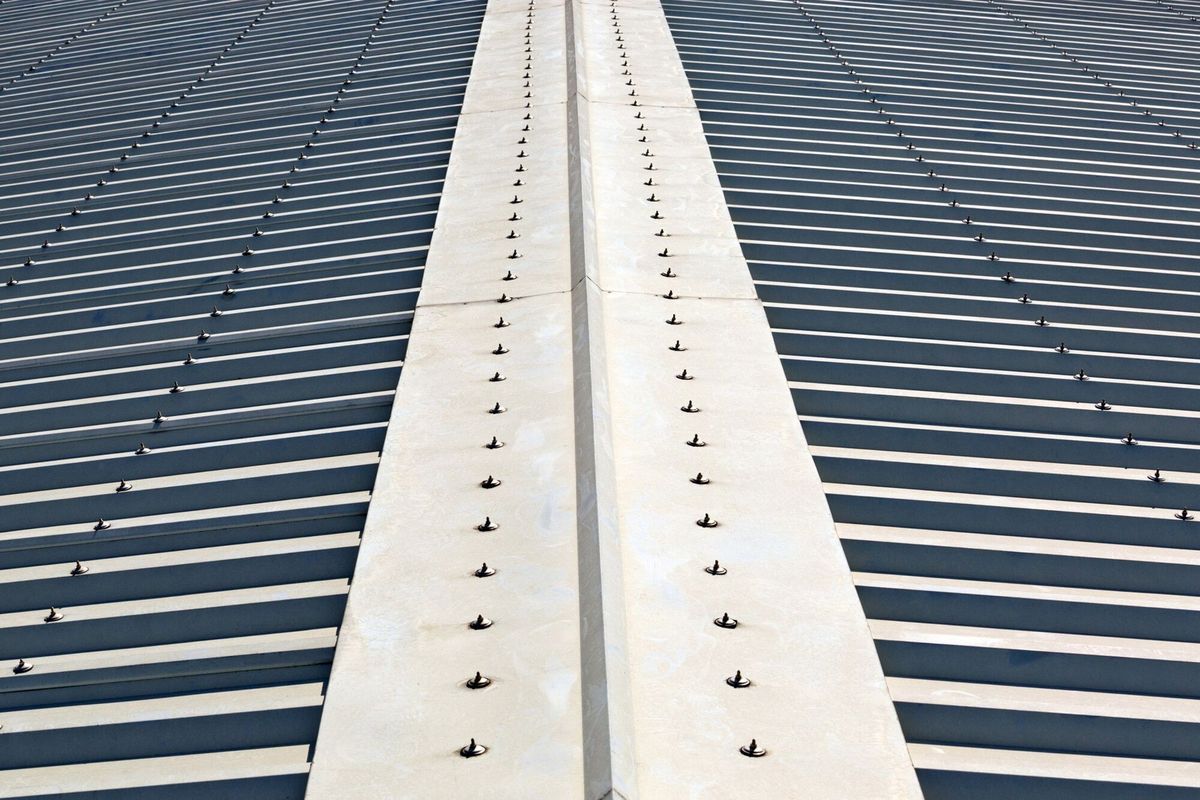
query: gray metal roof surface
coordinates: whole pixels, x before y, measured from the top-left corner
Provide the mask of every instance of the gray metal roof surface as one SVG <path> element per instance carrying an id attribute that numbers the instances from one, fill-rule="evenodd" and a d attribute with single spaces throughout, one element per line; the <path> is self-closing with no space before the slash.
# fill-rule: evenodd
<path id="1" fill-rule="evenodd" d="M 452 140 L 485 3 L 336 0 L 87 3 L 10 0 L 0 5 L 0 361 L 0 748 L 0 797 L 300 797 L 303 793 L 333 648 L 408 333 Z"/>
<path id="2" fill-rule="evenodd" d="M 701 111 L 717 168 L 829 499 L 924 790 L 929 798 L 1195 797 L 1200 687 L 1200 526 L 1175 517 L 1200 504 L 1197 343 L 1200 339 L 1200 185 L 1199 26 L 1196 3 L 930 0 L 824 2 L 664 0 L 665 9 Z"/>

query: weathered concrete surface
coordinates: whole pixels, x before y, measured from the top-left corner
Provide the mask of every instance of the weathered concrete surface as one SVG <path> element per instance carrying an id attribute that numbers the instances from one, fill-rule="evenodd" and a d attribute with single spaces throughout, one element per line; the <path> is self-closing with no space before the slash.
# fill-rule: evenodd
<path id="1" fill-rule="evenodd" d="M 311 798 L 553 798 L 578 796 L 583 783 L 577 533 L 567 186 L 563 11 L 561 4 L 540 0 L 531 20 L 524 2 L 492 2 L 485 21 L 458 129 L 408 350 L 336 655 L 308 792 Z M 480 758 L 463 759 L 457 750 L 473 738 L 491 750 Z M 494 683 L 474 691 L 463 685 L 479 670 Z M 495 622 L 485 631 L 467 627 L 478 613 Z M 500 527 L 488 533 L 474 529 L 487 516 Z M 497 572 L 489 578 L 472 575 L 485 562 Z M 502 482 L 493 489 L 479 486 L 490 475 Z M 532 60 L 525 61 L 527 21 Z M 487 413 L 499 401 L 505 413 Z M 487 448 L 494 435 L 504 447 Z M 517 299 L 499 304 L 502 292 Z M 498 370 L 507 380 L 489 381 Z M 502 314 L 508 327 L 494 327 Z"/>
<path id="2" fill-rule="evenodd" d="M 335 662 L 309 792 L 312 797 L 850 798 L 919 797 L 920 792 L 764 315 L 740 252 L 685 77 L 657 1 L 539 3 L 525 53 L 526 3 L 494 2 L 489 9 L 459 128 L 412 336 Z M 462 759 L 456 751 L 472 737 L 492 749 L 480 758 Z M 478 669 L 496 682 L 473 692 L 461 683 Z M 754 737 L 768 754 L 749 759 L 738 751 Z M 484 632 L 465 627 L 477 612 L 496 621 Z M 502 526 L 490 534 L 472 530 L 487 514 Z M 479 580 L 470 574 L 485 559 L 499 574 Z M 752 684 L 737 690 L 724 681 L 740 669 Z M 726 611 L 740 623 L 730 631 L 712 623 Z M 717 558 L 729 572 L 718 577 L 703 570 Z M 487 491 L 477 483 L 491 473 L 504 483 Z M 494 434 L 506 443 L 499 451 L 482 447 Z M 484 413 L 497 400 L 509 408 L 502 416 Z M 695 524 L 707 513 L 720 523 L 711 529 Z M 501 312 L 512 326 L 491 328 Z M 519 280 L 498 280 L 511 267 Z M 486 381 L 499 368 L 507 381 Z M 499 340 L 510 353 L 490 354 Z M 497 305 L 501 291 L 518 299 Z M 702 412 L 680 411 L 691 400 Z"/>

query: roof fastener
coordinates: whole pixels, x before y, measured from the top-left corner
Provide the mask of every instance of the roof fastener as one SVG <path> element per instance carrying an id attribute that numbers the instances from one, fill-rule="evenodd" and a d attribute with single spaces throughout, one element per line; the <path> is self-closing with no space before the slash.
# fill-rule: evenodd
<path id="1" fill-rule="evenodd" d="M 1131 432 L 1124 435 L 1126 436 L 1121 439 L 1121 443 L 1125 445 L 1135 445 L 1139 442 L 1133 437 Z"/>
<path id="2" fill-rule="evenodd" d="M 508 281 L 516 280 L 517 276 L 510 270 L 506 272 L 505 276 L 501 280 Z"/>
<path id="3" fill-rule="evenodd" d="M 1103 399 L 1094 406 L 1098 410 L 1104 411 L 1109 410 L 1113 407 Z"/>
<path id="4" fill-rule="evenodd" d="M 23 659 L 19 659 L 18 664 L 13 667 L 11 671 L 15 674 L 23 674 L 32 670 L 34 666 L 32 662 L 28 662 Z"/>
<path id="5" fill-rule="evenodd" d="M 496 402 L 494 406 L 489 409 L 488 413 L 493 414 L 497 414 L 504 413 L 507 409 L 498 402 Z"/>
<path id="6" fill-rule="evenodd" d="M 197 337 L 198 341 L 205 341 L 210 338 L 211 334 L 202 328 Z"/>
<path id="7" fill-rule="evenodd" d="M 1011 272 L 1006 272 L 1002 277 L 1001 275 L 1001 280 L 1007 283 L 1014 283 L 1015 279 Z"/>
<path id="8" fill-rule="evenodd" d="M 497 355 L 505 354 L 510 351 L 501 344 L 498 344 L 491 352 L 492 354 Z"/>
<path id="9" fill-rule="evenodd" d="M 506 377 L 497 370 L 492 377 L 488 379 L 490 383 L 491 382 L 500 382 L 506 380 Z"/>
<path id="10" fill-rule="evenodd" d="M 192 355 L 189 351 L 183 363 L 185 365 L 190 365 L 196 363 L 196 359 Z"/>
<path id="11" fill-rule="evenodd" d="M 683 324 L 682 320 L 678 320 L 676 315 L 672 314 L 670 318 L 666 320 L 666 323 L 672 325 L 679 325 Z"/>
<path id="12" fill-rule="evenodd" d="M 689 375 L 686 369 L 684 369 L 680 373 L 676 375 L 677 379 L 684 380 L 692 380 L 694 376 Z"/>
<path id="13" fill-rule="evenodd" d="M 1061 354 L 1065 354 L 1070 352 L 1063 342 L 1061 342 L 1053 349 L 1057 352 Z"/>
<path id="14" fill-rule="evenodd" d="M 707 573 L 714 576 L 721 576 L 727 574 L 727 569 L 719 564 L 719 560 L 714 560 L 713 564 L 704 568 Z"/>
<path id="15" fill-rule="evenodd" d="M 495 568 L 490 568 L 486 562 L 483 562 L 480 568 L 473 571 L 473 576 L 481 578 L 493 576 L 496 572 Z"/>
<path id="16" fill-rule="evenodd" d="M 1035 320 L 1035 325 L 1038 325 L 1040 327 L 1044 327 L 1048 325 L 1048 323 L 1044 315 Z"/>
<path id="17" fill-rule="evenodd" d="M 679 299 L 679 296 L 674 294 L 673 289 L 669 289 L 668 293 L 661 295 L 664 299 Z"/>
<path id="18" fill-rule="evenodd" d="M 717 527 L 718 524 L 717 520 L 711 517 L 706 513 L 703 518 L 696 520 L 696 524 L 701 527 L 708 528 L 712 528 Z"/>
<path id="19" fill-rule="evenodd" d="M 222 316 L 223 312 L 215 306 L 213 306 L 210 312 L 210 317 L 217 317 Z"/>
<path id="20" fill-rule="evenodd" d="M 665 218 L 661 213 L 661 212 L 656 209 L 650 218 L 652 219 L 659 220 Z"/>
<path id="21" fill-rule="evenodd" d="M 723 616 L 714 619 L 714 624 L 721 628 L 730 629 L 735 629 L 738 625 L 738 620 L 730 617 L 727 612 L 722 615 Z"/>
<path id="22" fill-rule="evenodd" d="M 667 348 L 676 352 L 682 352 L 687 350 L 687 348 L 682 346 L 679 340 L 676 340 L 675 343 Z"/>
<path id="23" fill-rule="evenodd" d="M 6 281 L 6 285 L 10 287 L 18 285 L 20 283 L 14 277 L 10 276 Z"/>
<path id="24" fill-rule="evenodd" d="M 702 447 L 706 446 L 706 442 L 700 439 L 698 434 L 694 434 L 693 438 L 687 441 L 686 444 L 693 447 Z"/>
<path id="25" fill-rule="evenodd" d="M 504 328 L 509 326 L 510 324 L 501 316 L 498 321 L 498 322 L 493 325 L 493 327 L 498 328 Z"/>
<path id="26" fill-rule="evenodd" d="M 750 681 L 742 676 L 742 674 L 739 669 L 734 676 L 726 678 L 725 682 L 730 686 L 734 688 L 744 688 L 750 686 Z"/>
<path id="27" fill-rule="evenodd" d="M 481 630 L 486 629 L 492 626 L 493 622 L 480 614 L 468 624 L 471 629 L 476 630 Z"/>
<path id="28" fill-rule="evenodd" d="M 506 303 L 511 302 L 513 298 L 510 297 L 504 293 L 501 295 L 496 302 L 501 303 Z"/>
<path id="29" fill-rule="evenodd" d="M 1075 380 L 1084 381 L 1090 379 L 1082 368 L 1074 375 Z"/>
<path id="30" fill-rule="evenodd" d="M 173 394 L 182 392 L 183 388 L 179 385 L 178 381 L 173 381 L 173 384 L 169 392 Z"/>
<path id="31" fill-rule="evenodd" d="M 94 524 L 93 529 L 95 531 L 100 531 L 110 529 L 112 524 L 101 518 Z"/>
<path id="32" fill-rule="evenodd" d="M 1021 297 L 1018 298 L 1018 302 L 1025 304 L 1031 303 L 1032 301 L 1028 293 L 1024 293 Z"/>
<path id="33" fill-rule="evenodd" d="M 1174 514 L 1175 518 L 1185 521 L 1190 521 L 1194 519 L 1194 515 L 1189 513 L 1188 509 L 1184 508 L 1181 512 Z"/>
<path id="34" fill-rule="evenodd" d="M 49 613 L 43 618 L 44 622 L 49 623 L 62 620 L 64 617 L 63 613 L 58 609 L 54 607 L 49 607 Z"/>
<path id="35" fill-rule="evenodd" d="M 1149 480 L 1156 483 L 1160 483 L 1165 482 L 1165 479 L 1162 477 L 1159 469 L 1156 469 L 1152 475 L 1147 476 Z"/>
<path id="36" fill-rule="evenodd" d="M 154 424 L 161 424 L 169 419 L 159 410 L 153 419 Z"/>
<path id="37" fill-rule="evenodd" d="M 693 401 L 689 400 L 685 406 L 681 406 L 681 411 L 684 411 L 686 413 L 698 413 L 701 409 L 693 404 Z"/>
<path id="38" fill-rule="evenodd" d="M 470 689 L 480 689 L 489 686 L 492 682 L 490 678 L 483 676 L 478 670 L 473 677 L 468 679 L 465 683 L 465 686 Z"/>
<path id="39" fill-rule="evenodd" d="M 495 488 L 501 485 L 501 481 L 495 478 L 490 474 L 485 480 L 480 483 L 480 487 L 487 489 Z"/>
<path id="40" fill-rule="evenodd" d="M 488 515 L 483 522 L 475 526 L 478 531 L 485 532 L 490 532 L 495 530 L 499 527 L 490 518 Z"/>
<path id="41" fill-rule="evenodd" d="M 493 436 L 490 442 L 485 445 L 486 448 L 491 449 L 498 449 L 504 446 L 504 442 L 500 441 L 496 436 Z"/>
<path id="42" fill-rule="evenodd" d="M 76 576 L 84 574 L 89 571 L 89 567 L 82 565 L 81 561 L 76 561 L 73 568 L 71 569 L 69 575 Z"/>
<path id="43" fill-rule="evenodd" d="M 480 756 L 487 752 L 488 748 L 479 744 L 472 738 L 469 744 L 460 748 L 459 753 L 463 758 L 470 758 Z"/>
<path id="44" fill-rule="evenodd" d="M 697 473 L 695 477 L 688 480 L 693 483 L 699 485 L 706 485 L 710 483 L 710 479 L 705 477 L 702 473 Z"/>
<path id="45" fill-rule="evenodd" d="M 129 491 L 133 488 L 132 484 L 127 483 L 123 478 L 118 485 L 115 490 L 117 492 L 124 492 Z"/>
<path id="46" fill-rule="evenodd" d="M 755 758 L 764 756 L 766 754 L 766 750 L 758 746 L 756 740 L 752 739 L 750 743 L 739 748 L 739 752 L 745 756 Z"/>

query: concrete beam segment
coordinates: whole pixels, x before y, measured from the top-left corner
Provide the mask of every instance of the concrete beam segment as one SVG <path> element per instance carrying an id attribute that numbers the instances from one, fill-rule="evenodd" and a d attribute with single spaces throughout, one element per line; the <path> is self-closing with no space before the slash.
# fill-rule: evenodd
<path id="1" fill-rule="evenodd" d="M 563 5 L 545 0 L 494 0 L 485 15 L 413 322 L 413 332 L 393 411 L 334 663 L 307 796 L 315 798 L 563 798 L 580 796 L 583 778 L 573 382 Z M 481 757 L 463 758 L 459 751 L 473 740 L 489 750 Z M 477 672 L 492 683 L 483 689 L 466 686 Z M 468 627 L 480 614 L 493 624 L 482 631 Z M 501 483 L 492 489 L 480 485 L 490 477 Z M 485 563 L 493 575 L 475 576 Z M 488 519 L 495 530 L 477 529 Z"/>
<path id="2" fill-rule="evenodd" d="M 601 565 L 609 679 L 621 682 L 629 709 L 610 709 L 614 795 L 651 798 L 879 797 L 915 797 L 921 794 L 817 476 L 792 405 L 772 337 L 733 228 L 694 102 L 659 3 L 655 0 L 575 1 L 571 7 L 576 34 L 580 140 L 587 143 L 583 172 L 590 178 L 595 252 L 585 265 L 590 319 L 603 360 L 603 392 L 594 403 L 612 439 L 594 448 L 612 456 L 596 470 L 609 473 L 615 490 L 614 523 L 604 532 L 617 557 Z M 608 637 L 609 608 L 619 607 L 622 638 Z M 754 738 L 768 756 L 748 759 L 738 749 Z M 725 682 L 740 670 L 751 686 L 736 690 Z M 726 613 L 739 621 L 735 630 L 713 624 Z M 715 577 L 704 570 L 717 559 L 726 573 Z M 701 413 L 683 413 L 690 400 Z M 700 527 L 707 514 L 717 527 Z"/>
<path id="3" fill-rule="evenodd" d="M 918 798 L 920 791 L 767 323 L 738 244 L 682 67 L 657 0 L 602 2 L 493 0 L 486 16 L 455 142 L 408 351 L 335 660 L 308 792 L 311 798 L 439 797 L 722 798 L 813 797 Z M 491 749 L 481 758 L 463 759 L 457 751 L 472 738 Z M 478 669 L 494 683 L 474 692 L 463 685 Z M 486 631 L 466 627 L 478 613 L 496 622 Z M 480 580 L 471 574 L 485 559 L 497 574 Z M 488 515 L 501 528 L 485 533 L 472 529 Z M 751 684 L 739 689 L 727 683 L 740 669 Z M 767 757 L 743 756 L 754 738 Z M 504 482 L 493 490 L 479 487 L 488 474 Z M 728 611 L 737 628 L 713 624 Z M 508 409 L 501 416 L 485 413 L 497 401 Z M 485 448 L 495 434 L 505 447 Z"/>

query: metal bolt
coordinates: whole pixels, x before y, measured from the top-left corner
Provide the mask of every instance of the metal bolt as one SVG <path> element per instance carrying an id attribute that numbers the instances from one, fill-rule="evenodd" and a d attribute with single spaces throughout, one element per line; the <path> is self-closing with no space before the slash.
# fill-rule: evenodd
<path id="1" fill-rule="evenodd" d="M 169 419 L 159 410 L 153 420 L 154 424 L 161 424 Z"/>
<path id="2" fill-rule="evenodd" d="M 1137 440 L 1133 437 L 1131 432 L 1125 435 L 1121 440 L 1122 444 L 1128 445 L 1132 446 L 1138 444 Z"/>
<path id="3" fill-rule="evenodd" d="M 710 479 L 704 477 L 702 473 L 698 473 L 694 478 L 689 479 L 692 483 L 700 485 L 706 485 L 710 483 Z"/>
<path id="4" fill-rule="evenodd" d="M 679 340 L 676 340 L 674 344 L 668 347 L 671 350 L 677 352 L 682 352 L 687 350 L 687 348 L 682 346 Z"/>
<path id="5" fill-rule="evenodd" d="M 34 666 L 32 662 L 28 662 L 23 659 L 19 659 L 18 664 L 11 669 L 14 674 L 21 674 L 26 673 L 32 670 Z"/>
<path id="6" fill-rule="evenodd" d="M 1054 348 L 1055 351 L 1061 354 L 1065 354 L 1070 352 L 1063 342 L 1060 342 L 1059 345 Z"/>
<path id="7" fill-rule="evenodd" d="M 102 518 L 100 518 L 93 527 L 93 531 L 100 531 L 109 529 L 112 525 L 106 521 Z"/>
<path id="8" fill-rule="evenodd" d="M 476 630 L 481 630 L 486 629 L 492 626 L 493 622 L 480 614 L 468 624 L 471 629 Z"/>
<path id="9" fill-rule="evenodd" d="M 689 400 L 685 406 L 681 406 L 681 411 L 684 411 L 686 413 L 698 413 L 701 409 L 693 404 L 693 401 Z"/>
<path id="10" fill-rule="evenodd" d="M 498 402 L 496 402 L 494 406 L 490 409 L 489 409 L 488 413 L 493 414 L 499 414 L 504 413 L 507 409 Z"/>
<path id="11" fill-rule="evenodd" d="M 1102 399 L 1099 403 L 1095 404 L 1095 408 L 1099 410 L 1104 411 L 1111 410 L 1112 406 Z"/>
<path id="12" fill-rule="evenodd" d="M 698 434 L 694 434 L 693 438 L 687 441 L 686 444 L 693 447 L 702 447 L 706 446 L 706 442 L 700 439 Z"/>
<path id="13" fill-rule="evenodd" d="M 209 338 L 211 334 L 202 328 L 197 337 L 198 341 L 205 341 Z"/>
<path id="14" fill-rule="evenodd" d="M 509 297 L 507 294 L 503 293 L 497 301 L 499 303 L 506 303 L 511 302 L 513 298 Z"/>
<path id="15" fill-rule="evenodd" d="M 717 560 L 715 560 L 711 566 L 705 567 L 705 571 L 709 574 L 715 576 L 721 576 L 727 574 L 727 569 L 721 566 Z"/>
<path id="16" fill-rule="evenodd" d="M 678 320 L 675 314 L 671 314 L 673 315 L 666 321 L 667 324 L 674 325 L 680 325 L 684 323 L 680 320 Z"/>
<path id="17" fill-rule="evenodd" d="M 692 380 L 694 376 L 689 375 L 686 369 L 684 369 L 680 373 L 676 375 L 677 379 L 688 381 L 688 380 Z"/>
<path id="18" fill-rule="evenodd" d="M 488 379 L 490 383 L 491 382 L 500 382 L 506 380 L 506 377 L 497 370 L 492 377 Z"/>
<path id="19" fill-rule="evenodd" d="M 459 754 L 465 758 L 470 758 L 480 756 L 487 752 L 487 747 L 477 744 L 473 737 L 469 744 L 459 749 Z"/>
<path id="20" fill-rule="evenodd" d="M 696 524 L 701 527 L 708 528 L 712 528 L 717 527 L 718 523 L 715 519 L 710 517 L 710 515 L 706 513 L 702 519 L 696 520 Z"/>
<path id="21" fill-rule="evenodd" d="M 478 531 L 485 532 L 489 532 L 494 531 L 498 528 L 497 524 L 493 523 L 489 516 L 486 516 L 484 522 L 475 526 Z"/>
<path id="22" fill-rule="evenodd" d="M 744 688 L 750 686 L 750 681 L 742 676 L 742 674 L 739 669 L 734 676 L 726 678 L 725 682 L 730 686 L 734 688 Z"/>
<path id="23" fill-rule="evenodd" d="M 491 474 L 485 480 L 480 483 L 481 487 L 487 489 L 495 488 L 501 485 L 501 481 L 497 480 Z"/>
<path id="24" fill-rule="evenodd" d="M 127 483 L 126 481 L 122 479 L 119 484 L 116 488 L 115 491 L 119 493 L 129 491 L 133 488 L 132 484 Z"/>
<path id="25" fill-rule="evenodd" d="M 74 567 L 70 571 L 69 575 L 76 576 L 87 573 L 90 569 L 79 561 L 76 561 Z"/>
<path id="26" fill-rule="evenodd" d="M 673 272 L 669 266 L 665 271 L 660 273 L 661 276 L 668 278 L 673 278 L 677 277 L 677 274 Z"/>
<path id="27" fill-rule="evenodd" d="M 49 623 L 62 620 L 65 617 L 59 609 L 51 607 L 48 614 L 43 618 L 44 622 Z"/>
<path id="28" fill-rule="evenodd" d="M 730 617 L 727 612 L 722 615 L 723 616 L 714 619 L 714 624 L 721 628 L 730 629 L 735 629 L 738 625 L 738 620 Z"/>
<path id="29" fill-rule="evenodd" d="M 504 442 L 500 441 L 496 436 L 493 436 L 490 442 L 485 445 L 486 448 L 491 449 L 498 449 L 504 447 Z"/>
<path id="30" fill-rule="evenodd" d="M 218 317 L 222 316 L 223 312 L 215 306 L 213 306 L 209 316 L 214 317 Z"/>
<path id="31" fill-rule="evenodd" d="M 1084 381 L 1088 380 L 1088 376 L 1082 368 L 1074 375 L 1075 380 Z"/>
<path id="32" fill-rule="evenodd" d="M 183 391 L 183 388 L 179 385 L 178 381 L 173 381 L 173 385 L 171 389 L 169 389 L 169 393 L 179 393 Z"/>
<path id="33" fill-rule="evenodd" d="M 651 219 L 659 220 L 665 218 L 657 208 L 651 216 Z"/>
<path id="34" fill-rule="evenodd" d="M 465 683 L 466 687 L 473 690 L 487 687 L 492 683 L 491 679 L 482 675 L 478 670 L 473 677 L 468 679 Z"/>
<path id="35" fill-rule="evenodd" d="M 1178 519 L 1185 521 L 1192 521 L 1195 517 L 1189 513 L 1188 509 L 1184 508 L 1180 512 L 1173 515 Z"/>
<path id="36" fill-rule="evenodd" d="M 758 746 L 757 741 L 753 738 L 749 744 L 739 748 L 739 752 L 748 757 L 756 758 L 766 755 L 766 750 Z"/>
<path id="37" fill-rule="evenodd" d="M 1042 316 L 1035 320 L 1035 324 L 1040 327 L 1044 327 L 1048 325 L 1048 323 L 1045 317 L 1046 316 Z"/>
<path id="38" fill-rule="evenodd" d="M 1152 475 L 1147 476 L 1150 481 L 1157 483 L 1161 483 L 1166 480 L 1160 475 L 1160 470 L 1156 469 Z"/>
<path id="39" fill-rule="evenodd" d="M 1028 293 L 1024 293 L 1021 297 L 1018 298 L 1018 302 L 1025 304 L 1031 303 L 1032 301 Z"/>
<path id="40" fill-rule="evenodd" d="M 1013 283 L 1015 280 L 1011 272 L 1006 272 L 1002 277 L 1001 275 L 1001 280 L 1007 283 Z"/>
<path id="41" fill-rule="evenodd" d="M 674 294 L 673 289 L 670 289 L 666 294 L 660 295 L 666 299 L 679 299 L 679 296 Z"/>
<path id="42" fill-rule="evenodd" d="M 497 570 L 489 567 L 487 563 L 483 562 L 480 568 L 476 569 L 473 573 L 475 577 L 481 578 L 493 576 Z"/>

